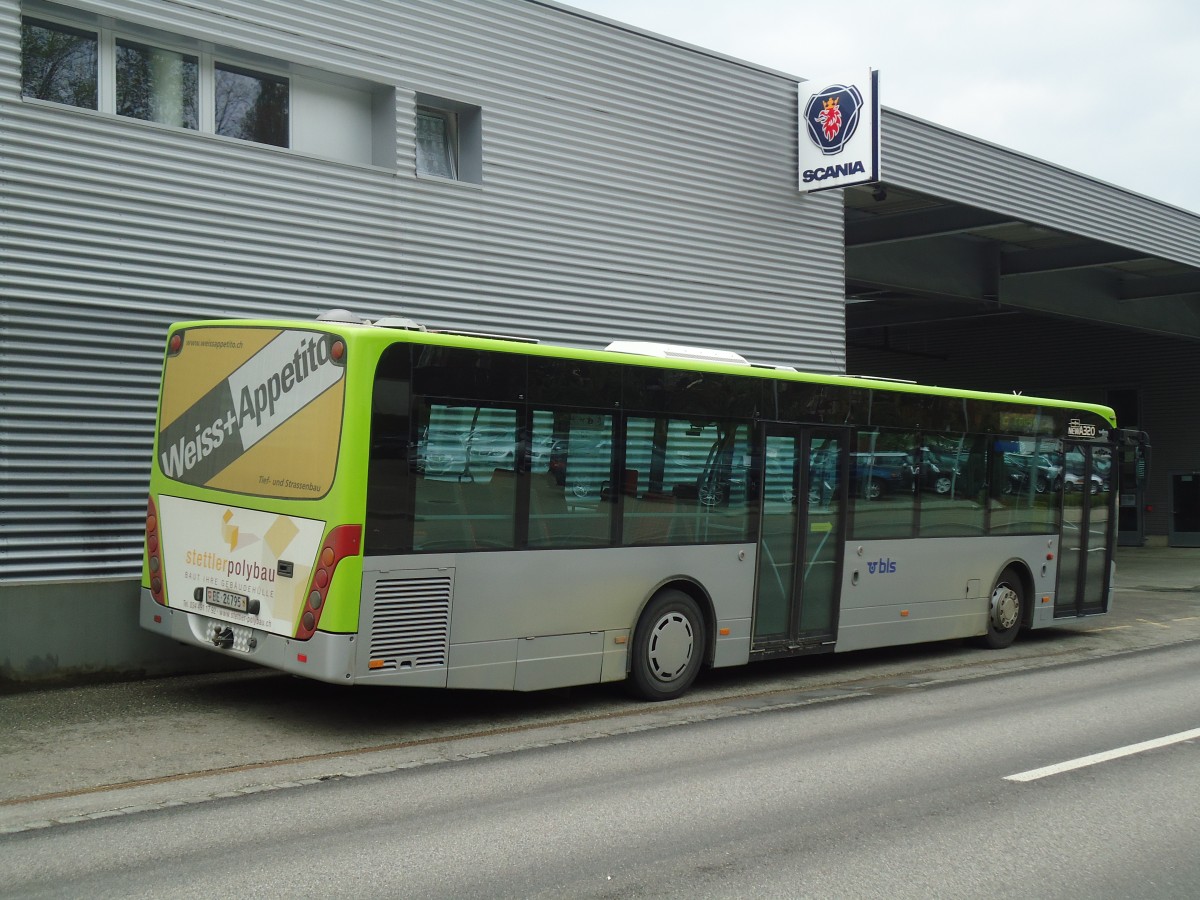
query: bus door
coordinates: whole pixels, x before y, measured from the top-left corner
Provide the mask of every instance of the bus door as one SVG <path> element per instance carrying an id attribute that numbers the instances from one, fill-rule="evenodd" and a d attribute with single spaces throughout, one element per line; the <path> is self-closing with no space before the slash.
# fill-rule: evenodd
<path id="1" fill-rule="evenodd" d="M 1107 612 L 1111 557 L 1115 542 L 1117 518 L 1114 513 L 1116 455 L 1112 446 L 1068 443 L 1064 447 L 1062 538 L 1060 542 L 1058 585 L 1055 602 L 1055 617 L 1090 615 Z"/>
<path id="2" fill-rule="evenodd" d="M 844 519 L 848 432 L 841 429 L 765 424 L 763 438 L 762 501 L 752 651 L 765 654 L 832 648 L 836 629 L 845 523 Z"/>

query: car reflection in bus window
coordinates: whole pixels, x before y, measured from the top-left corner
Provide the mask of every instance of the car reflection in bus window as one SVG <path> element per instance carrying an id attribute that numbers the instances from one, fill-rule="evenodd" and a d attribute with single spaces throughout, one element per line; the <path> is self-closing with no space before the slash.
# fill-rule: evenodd
<path id="1" fill-rule="evenodd" d="M 956 433 L 927 433 L 923 433 L 918 474 L 920 489 L 920 537 L 941 537 L 979 535 L 984 533 L 986 510 L 985 500 L 986 468 L 986 437 Z"/>
<path id="2" fill-rule="evenodd" d="M 852 453 L 850 462 L 851 492 L 854 502 L 854 537 L 870 539 L 913 536 L 916 505 L 915 481 L 917 468 L 919 437 L 915 432 L 882 429 L 859 432 L 856 452 Z"/>
<path id="3" fill-rule="evenodd" d="M 1066 489 L 1063 454 L 1057 440 L 1027 436 L 994 438 L 991 468 L 990 511 L 990 531 L 994 534 L 1020 533 L 1027 534 L 1051 533 L 1057 530 L 1061 512 L 1061 492 Z"/>

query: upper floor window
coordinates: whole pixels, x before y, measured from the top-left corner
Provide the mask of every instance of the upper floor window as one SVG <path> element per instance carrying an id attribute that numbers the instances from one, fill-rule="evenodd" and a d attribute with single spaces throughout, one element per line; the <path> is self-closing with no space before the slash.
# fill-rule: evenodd
<path id="1" fill-rule="evenodd" d="M 249 141 L 283 147 L 290 146 L 290 84 L 287 78 L 222 62 L 211 53 L 194 54 L 122 38 L 106 27 L 91 30 L 25 16 L 22 21 L 22 96 L 69 105 L 180 128 L 203 131 Z M 207 109 L 201 109 L 200 97 L 208 96 Z"/>
<path id="2" fill-rule="evenodd" d="M 421 93 L 416 93 L 414 118 L 416 173 L 423 176 L 432 176 L 455 181 L 482 184 L 482 109 L 478 106 Z"/>
<path id="3" fill-rule="evenodd" d="M 288 146 L 289 128 L 289 96 L 287 79 L 255 72 L 221 63 L 215 63 L 215 130 L 217 134 L 284 147 Z"/>
<path id="4" fill-rule="evenodd" d="M 116 113 L 120 115 L 188 129 L 197 129 L 199 125 L 198 105 L 199 59 L 195 56 L 149 46 L 122 39 L 116 39 Z"/>
<path id="5" fill-rule="evenodd" d="M 26 17 L 22 24 L 22 96 L 90 109 L 98 109 L 98 42 L 96 34 L 55 23 L 47 22 Z"/>
<path id="6" fill-rule="evenodd" d="M 22 0 L 27 14 L 22 17 L 22 97 L 179 129 L 279 147 L 347 163 L 396 169 L 397 104 L 395 86 L 318 70 L 287 61 L 250 60 L 237 48 L 214 46 L 186 35 L 173 34 L 38 0 Z M 421 153 L 433 172 L 444 178 L 480 182 L 480 108 L 430 97 L 417 105 L 430 105 L 444 117 L 423 131 Z"/>

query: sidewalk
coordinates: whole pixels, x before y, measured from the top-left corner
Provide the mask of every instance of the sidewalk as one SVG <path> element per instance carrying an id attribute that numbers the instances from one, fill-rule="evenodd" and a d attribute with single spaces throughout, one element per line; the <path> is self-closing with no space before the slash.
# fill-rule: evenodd
<path id="1" fill-rule="evenodd" d="M 1118 547 L 1115 555 L 1116 565 L 1116 586 L 1118 590 L 1172 591 L 1200 591 L 1200 548 L 1169 548 L 1162 539 L 1157 541 L 1142 547 Z"/>

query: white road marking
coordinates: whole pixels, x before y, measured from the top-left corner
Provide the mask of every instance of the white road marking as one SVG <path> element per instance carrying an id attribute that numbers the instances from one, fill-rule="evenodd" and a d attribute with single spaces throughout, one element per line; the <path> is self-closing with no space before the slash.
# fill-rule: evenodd
<path id="1" fill-rule="evenodd" d="M 1171 735 L 1055 764 L 1004 777 L 1007 781 L 1028 782 L 1064 772 L 1100 763 L 1200 737 L 1200 727 Z"/>

